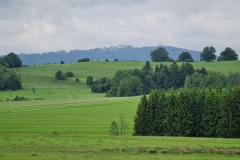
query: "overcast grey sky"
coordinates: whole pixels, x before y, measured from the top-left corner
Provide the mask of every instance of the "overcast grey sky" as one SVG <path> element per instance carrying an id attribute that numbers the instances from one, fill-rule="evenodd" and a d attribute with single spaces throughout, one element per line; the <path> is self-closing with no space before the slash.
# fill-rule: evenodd
<path id="1" fill-rule="evenodd" d="M 99 47 L 107 47 L 112 45 L 127 44 L 138 47 L 143 46 L 155 46 L 159 44 L 173 46 L 201 51 L 206 46 L 213 45 L 219 54 L 226 47 L 231 47 L 238 53 L 240 53 L 240 0 L 0 0 L 0 54 L 7 54 L 10 52 L 21 53 L 44 52 L 61 50 L 84 49 Z"/>

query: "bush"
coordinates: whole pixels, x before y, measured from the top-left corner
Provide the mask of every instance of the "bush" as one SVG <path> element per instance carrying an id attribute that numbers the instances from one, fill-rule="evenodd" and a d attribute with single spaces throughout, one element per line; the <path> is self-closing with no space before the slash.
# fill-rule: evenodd
<path id="1" fill-rule="evenodd" d="M 27 101 L 28 99 L 24 97 L 21 97 L 17 96 L 13 99 L 11 100 L 14 101 Z"/>
<path id="2" fill-rule="evenodd" d="M 66 80 L 68 76 L 67 76 L 66 72 L 64 75 L 60 70 L 55 73 L 55 78 L 58 80 Z"/>
<path id="3" fill-rule="evenodd" d="M 73 72 L 67 71 L 69 72 L 66 72 L 67 77 L 74 77 L 74 76 Z"/>
<path id="4" fill-rule="evenodd" d="M 79 78 L 76 78 L 76 82 L 80 83 L 78 82 L 80 82 Z"/>
<path id="5" fill-rule="evenodd" d="M 81 58 L 83 59 L 79 59 L 78 62 L 89 62 L 91 60 L 88 58 Z"/>

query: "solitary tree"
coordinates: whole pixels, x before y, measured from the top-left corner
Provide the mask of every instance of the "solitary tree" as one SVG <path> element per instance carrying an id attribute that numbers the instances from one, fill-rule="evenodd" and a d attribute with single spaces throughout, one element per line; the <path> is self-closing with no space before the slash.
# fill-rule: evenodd
<path id="1" fill-rule="evenodd" d="M 12 52 L 7 55 L 8 56 L 3 57 L 3 58 L 7 64 L 8 64 L 9 68 L 15 68 L 23 66 L 22 65 L 22 61 L 20 59 L 15 53 Z"/>
<path id="2" fill-rule="evenodd" d="M 167 61 L 168 57 L 169 58 L 168 54 L 169 55 L 168 51 L 164 48 L 159 47 L 158 49 L 154 50 L 150 53 L 152 61 L 155 62 L 162 62 Z"/>
<path id="3" fill-rule="evenodd" d="M 216 53 L 216 51 L 214 47 L 212 46 L 208 47 L 210 46 L 206 47 L 205 47 L 200 55 L 200 60 L 204 61 L 209 62 L 216 59 L 215 51 Z"/>
<path id="4" fill-rule="evenodd" d="M 238 60 L 238 54 L 236 54 L 236 53 L 232 48 L 228 47 L 226 48 L 225 49 L 225 50 L 221 52 L 220 57 L 218 57 L 218 61 L 225 61 Z"/>
<path id="5" fill-rule="evenodd" d="M 55 73 L 55 77 L 57 80 L 61 80 L 62 79 L 62 75 L 63 75 L 61 71 L 60 70 Z"/>
<path id="6" fill-rule="evenodd" d="M 179 61 L 184 62 L 193 62 L 194 61 L 190 53 L 188 52 L 182 52 L 179 56 Z"/>
<path id="7" fill-rule="evenodd" d="M 92 76 L 88 76 L 86 81 L 86 85 L 91 86 L 93 85 L 93 77 Z"/>
<path id="8" fill-rule="evenodd" d="M 119 130 L 118 125 L 114 120 L 111 124 L 110 129 L 109 131 L 111 135 L 113 135 L 118 136 L 119 134 Z"/>
<path id="9" fill-rule="evenodd" d="M 123 115 L 121 113 L 119 116 L 119 125 L 120 135 L 123 135 L 125 130 L 128 128 L 128 125 L 125 120 Z"/>

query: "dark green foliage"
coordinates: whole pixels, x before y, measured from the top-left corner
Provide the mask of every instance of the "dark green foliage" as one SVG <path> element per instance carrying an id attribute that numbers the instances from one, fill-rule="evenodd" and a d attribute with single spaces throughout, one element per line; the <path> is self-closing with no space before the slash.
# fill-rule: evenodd
<path id="1" fill-rule="evenodd" d="M 236 86 L 240 84 L 240 73 L 234 73 L 230 72 L 227 77 L 227 80 L 228 86 Z"/>
<path id="2" fill-rule="evenodd" d="M 236 88 L 220 89 L 195 90 L 187 89 L 183 89 L 176 93 L 173 90 L 169 92 L 163 91 L 154 91 L 148 96 L 150 97 L 143 96 L 139 104 L 136 116 L 134 120 L 134 135 L 148 135 L 171 136 L 203 137 L 216 137 L 239 138 L 240 134 L 240 87 L 234 87 Z"/>
<path id="3" fill-rule="evenodd" d="M 74 76 L 73 72 L 69 71 L 67 73 L 66 71 L 66 76 L 69 77 L 74 77 Z"/>
<path id="4" fill-rule="evenodd" d="M 171 58 L 167 58 L 166 61 L 167 62 L 175 62 L 175 60 Z"/>
<path id="5" fill-rule="evenodd" d="M 220 103 L 220 115 L 221 119 L 219 119 L 219 121 L 217 129 L 219 136 L 228 138 L 232 138 L 232 137 L 236 138 L 240 138 L 240 89 L 239 87 L 237 88 L 230 88 L 225 91 L 222 95 Z"/>
<path id="6" fill-rule="evenodd" d="M 150 117 L 149 119 L 150 113 L 150 111 L 148 105 L 148 100 L 146 96 L 143 96 L 141 99 L 140 103 L 138 105 L 137 115 L 135 116 L 134 123 L 135 121 L 134 127 L 134 131 L 133 135 L 141 135 L 143 136 L 150 135 L 151 128 Z"/>
<path id="7" fill-rule="evenodd" d="M 3 58 L 0 58 L 0 66 L 3 66 L 7 68 L 10 67 L 8 65 Z"/>
<path id="8" fill-rule="evenodd" d="M 187 75 L 192 75 L 195 71 L 190 63 L 185 63 L 181 65 L 183 66 L 178 66 L 176 62 L 172 63 L 173 64 L 169 67 L 166 65 L 161 64 L 160 66 L 156 66 L 154 72 L 149 61 L 147 61 L 141 70 L 137 69 L 131 70 L 117 71 L 114 77 L 111 82 L 111 89 L 108 91 L 107 96 L 128 96 L 133 95 L 148 94 L 153 89 L 167 89 L 172 88 L 176 89 L 184 86 L 184 82 Z"/>
<path id="9" fill-rule="evenodd" d="M 225 61 L 238 60 L 238 54 L 236 54 L 236 53 L 232 48 L 228 47 L 226 48 L 225 49 L 225 50 L 221 52 L 219 58 L 218 56 L 218 61 Z"/>
<path id="10" fill-rule="evenodd" d="M 179 55 L 178 60 L 181 62 L 193 62 L 194 61 L 190 53 L 188 52 L 183 52 Z"/>
<path id="11" fill-rule="evenodd" d="M 79 59 L 78 62 L 89 62 L 91 60 L 88 58 L 81 58 L 83 59 Z"/>
<path id="12" fill-rule="evenodd" d="M 55 74 L 55 78 L 58 80 L 62 80 L 62 75 L 63 75 L 62 71 L 58 70 L 60 71 L 57 71 Z"/>
<path id="13" fill-rule="evenodd" d="M 77 78 L 75 79 L 78 84 L 80 82 L 79 78 Z"/>
<path id="14" fill-rule="evenodd" d="M 109 89 L 110 91 L 111 85 L 111 80 L 105 77 L 104 77 L 102 78 L 101 78 L 97 80 L 94 81 L 92 86 L 91 87 L 91 91 L 95 93 L 103 93 L 108 91 Z"/>
<path id="15" fill-rule="evenodd" d="M 7 72 L 6 68 L 1 66 L 0 67 L 0 90 L 4 90 L 5 88 L 5 84 L 7 80 L 8 75 Z"/>
<path id="16" fill-rule="evenodd" d="M 205 47 L 200 55 L 200 60 L 203 61 L 209 62 L 216 59 L 215 51 L 216 53 L 216 51 L 214 47 L 210 46 L 211 47 L 207 46 L 209 47 Z"/>
<path id="17" fill-rule="evenodd" d="M 6 62 L 8 67 L 10 68 L 14 68 L 14 63 L 11 57 L 10 56 L 7 56 L 3 57 L 3 58 L 5 62 Z"/>
<path id="18" fill-rule="evenodd" d="M 88 76 L 86 81 L 86 85 L 91 86 L 93 85 L 93 77 L 92 76 Z"/>
<path id="19" fill-rule="evenodd" d="M 164 48 L 159 47 L 158 49 L 154 50 L 150 53 L 151 58 L 153 62 L 163 62 L 167 61 L 168 57 L 169 58 L 168 54 L 169 55 L 168 51 Z"/>
<path id="20" fill-rule="evenodd" d="M 22 62 L 18 56 L 14 53 L 10 52 L 12 53 L 10 53 L 6 56 L 3 57 L 3 59 L 7 65 L 4 66 L 8 67 L 7 66 L 10 68 L 17 68 L 22 66 Z"/>
<path id="21" fill-rule="evenodd" d="M 141 95 L 142 93 L 142 86 L 143 86 L 141 81 L 138 77 L 134 76 L 130 76 L 128 77 L 127 77 L 121 80 L 118 88 L 117 96 L 121 97 L 126 96 L 132 96 Z"/>
<path id="22" fill-rule="evenodd" d="M 58 80 L 67 80 L 68 74 L 67 75 L 68 72 L 63 74 L 62 71 L 61 72 L 60 70 L 55 73 L 55 78 Z M 72 75 L 74 74 L 69 72 L 70 77 Z"/>
<path id="23" fill-rule="evenodd" d="M 205 100 L 203 101 L 204 105 L 202 112 L 201 130 L 202 136 L 207 137 L 216 137 L 217 135 L 218 114 L 219 113 L 218 109 L 219 103 L 220 98 L 219 100 L 218 94 L 217 92 L 210 89 L 206 91 L 205 92 Z"/>
<path id="24" fill-rule="evenodd" d="M 175 89 L 176 89 L 182 86 L 182 82 L 181 75 L 179 67 L 176 62 L 175 62 L 171 64 L 169 68 L 170 73 L 169 78 L 169 82 L 170 86 L 174 88 Z M 186 78 L 184 77 L 183 77 L 184 79 Z"/>
<path id="25" fill-rule="evenodd" d="M 21 84 L 21 80 L 19 76 L 17 76 L 14 72 L 10 71 L 9 71 L 4 67 L 0 66 L 0 90 L 15 90 L 20 89 L 22 88 Z"/>
<path id="26" fill-rule="evenodd" d="M 22 88 L 20 77 L 18 76 L 14 73 L 10 72 L 10 73 L 6 81 L 5 85 L 5 89 L 13 90 L 17 90 Z"/>
<path id="27" fill-rule="evenodd" d="M 64 63 L 63 59 L 61 62 L 60 60 L 60 64 L 64 64 Z"/>
<path id="28" fill-rule="evenodd" d="M 28 99 L 22 96 L 18 97 L 20 96 L 16 96 L 13 100 L 12 98 L 12 101 L 27 101 Z"/>
<path id="29" fill-rule="evenodd" d="M 198 71 L 200 72 L 195 72 L 195 73 L 191 75 L 186 77 L 185 82 L 185 88 L 205 88 L 209 87 L 213 88 L 231 86 L 238 86 L 240 83 L 240 73 L 230 73 L 227 75 L 222 74 L 222 73 L 213 72 L 209 72 L 208 71 L 207 76 L 205 72 Z"/>

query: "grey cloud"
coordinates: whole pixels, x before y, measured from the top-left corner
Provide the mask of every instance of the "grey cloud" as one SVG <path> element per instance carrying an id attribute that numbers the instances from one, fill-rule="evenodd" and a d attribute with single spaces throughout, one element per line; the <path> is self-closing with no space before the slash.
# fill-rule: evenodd
<path id="1" fill-rule="evenodd" d="M 219 51 L 228 46 L 232 47 L 238 52 L 240 52 L 240 30 L 240 12 L 238 8 L 240 1 L 236 0 L 224 1 L 226 0 L 171 0 L 167 1 L 163 0 L 65 0 L 44 0 L 40 1 L 36 0 L 2 0 L 0 3 L 0 33 L 1 37 L 0 42 L 0 54 L 5 54 L 11 51 L 18 53 L 23 52 L 40 52 L 65 49 L 67 50 L 76 49 L 83 49 L 115 45 L 122 43 L 127 43 L 135 46 L 158 45 L 159 43 L 192 49 L 199 50 L 208 45 L 214 45 Z"/>

